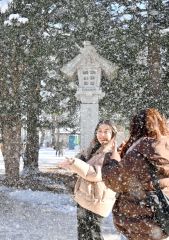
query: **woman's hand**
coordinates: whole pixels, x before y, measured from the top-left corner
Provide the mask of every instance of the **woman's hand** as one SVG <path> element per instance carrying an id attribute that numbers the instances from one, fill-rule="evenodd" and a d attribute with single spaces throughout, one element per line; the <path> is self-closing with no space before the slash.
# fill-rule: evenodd
<path id="1" fill-rule="evenodd" d="M 117 144 L 114 138 L 112 139 L 111 139 L 109 143 L 105 146 L 104 152 L 108 154 L 107 155 L 106 158 L 112 160 L 110 159 L 114 159 L 118 161 L 122 160 L 120 158 L 120 156 L 117 150 Z"/>
<path id="2" fill-rule="evenodd" d="M 117 144 L 115 141 L 114 144 L 112 148 L 112 154 L 111 158 L 116 160 L 119 161 L 121 160 L 120 155 L 117 149 Z"/>
<path id="3" fill-rule="evenodd" d="M 113 152 L 117 152 L 117 142 L 115 140 L 114 143 L 112 146 L 112 150 Z"/>
<path id="4" fill-rule="evenodd" d="M 59 163 L 58 162 L 58 167 L 62 168 L 69 169 L 69 167 L 73 164 L 74 160 L 73 158 L 65 158 L 65 160 Z"/>

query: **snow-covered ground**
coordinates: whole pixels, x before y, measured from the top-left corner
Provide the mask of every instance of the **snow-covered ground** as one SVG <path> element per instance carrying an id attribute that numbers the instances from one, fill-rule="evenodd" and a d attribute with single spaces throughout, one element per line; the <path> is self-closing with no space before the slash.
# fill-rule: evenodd
<path id="1" fill-rule="evenodd" d="M 66 156 L 74 156 L 78 153 L 77 152 L 76 150 L 71 150 L 65 149 L 63 152 L 64 155 L 59 157 L 57 156 L 55 150 L 52 148 L 41 148 L 39 152 L 39 169 L 42 170 L 49 168 L 51 168 L 55 167 L 58 162 L 63 160 Z M 5 174 L 4 163 L 1 151 L 0 152 L 0 174 Z M 20 163 L 20 170 L 22 170 L 23 166 L 23 160 L 21 156 Z"/>
<path id="2" fill-rule="evenodd" d="M 76 206 L 70 195 L 66 194 L 60 194 L 49 192 L 45 192 L 26 190 L 20 190 L 12 188 L 2 187 L 0 189 L 0 239 L 5 240 L 77 240 Z M 60 161 L 65 157 L 56 157 L 54 150 L 50 148 L 44 149 L 40 149 L 40 157 L 39 164 L 41 169 L 52 167 L 59 161 Z M 120 240 L 125 239 L 117 233 L 113 227 L 111 214 L 108 218 L 105 218 L 103 225 L 103 233 L 105 240 Z M 1 173 L 4 173 L 4 165 L 2 156 L 0 153 L 0 167 Z M 65 150 L 64 156 L 74 156 L 77 152 Z M 21 161 L 21 170 L 23 165 L 22 160 Z"/>

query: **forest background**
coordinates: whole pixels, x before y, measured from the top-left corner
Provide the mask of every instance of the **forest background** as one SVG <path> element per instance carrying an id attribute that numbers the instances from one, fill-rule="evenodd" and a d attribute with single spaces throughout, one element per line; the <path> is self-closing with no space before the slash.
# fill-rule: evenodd
<path id="1" fill-rule="evenodd" d="M 3 153 L 6 171 L 6 180 L 11 185 L 17 183 L 19 176 L 19 162 L 21 150 L 21 129 L 25 127 L 27 134 L 24 161 L 24 168 L 31 172 L 38 169 L 39 140 L 39 132 L 46 128 L 53 129 L 53 137 L 58 129 L 62 127 L 71 127 L 75 133 L 79 128 L 79 103 L 75 97 L 78 82 L 76 78 L 68 81 L 60 70 L 62 66 L 76 56 L 85 41 L 90 41 L 100 55 L 114 63 L 118 66 L 118 73 L 115 79 L 109 80 L 103 75 L 101 83 L 101 87 L 106 96 L 100 102 L 99 109 L 101 117 L 113 119 L 116 124 L 126 125 L 130 117 L 136 110 L 147 107 L 156 107 L 169 118 L 169 71 L 168 67 L 169 51 L 169 0 L 119 0 L 115 1 L 105 0 L 39 0 L 35 1 L 27 0 L 14 0 L 9 2 L 8 8 L 0 13 L 0 126 L 3 145 Z M 56 144 L 57 139 L 53 138 L 53 144 Z"/>

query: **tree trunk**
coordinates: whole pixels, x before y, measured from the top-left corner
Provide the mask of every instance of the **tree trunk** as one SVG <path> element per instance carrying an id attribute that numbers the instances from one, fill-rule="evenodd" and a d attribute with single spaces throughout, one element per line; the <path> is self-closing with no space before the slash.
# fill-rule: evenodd
<path id="1" fill-rule="evenodd" d="M 52 122 L 51 132 L 52 142 L 51 144 L 53 145 L 51 146 L 55 148 L 56 146 L 56 135 L 55 130 L 55 126 Z"/>
<path id="2" fill-rule="evenodd" d="M 44 142 L 45 136 L 45 129 L 41 128 L 40 130 L 41 134 L 40 142 L 39 146 L 42 147 Z"/>
<path id="3" fill-rule="evenodd" d="M 24 159 L 24 164 L 23 173 L 28 175 L 33 174 L 39 171 L 38 165 L 39 149 L 39 132 L 38 128 L 39 120 L 39 116 L 40 108 L 39 110 L 40 98 L 40 85 L 39 80 L 35 78 L 34 82 L 30 82 L 28 99 L 27 112 L 27 137 L 25 154 Z"/>
<path id="4" fill-rule="evenodd" d="M 37 127 L 38 119 L 35 111 L 29 111 L 27 115 L 27 138 L 25 154 L 24 159 L 24 172 L 28 174 L 31 174 L 38 171 L 38 165 L 39 147 L 39 132 Z"/>
<path id="5" fill-rule="evenodd" d="M 60 129 L 58 125 L 57 127 L 56 140 L 56 145 L 58 145 L 60 141 Z"/>
<path id="6" fill-rule="evenodd" d="M 21 124 L 20 119 L 16 117 L 11 117 L 13 118 L 8 118 L 3 122 L 2 127 L 2 132 L 3 148 L 3 152 L 5 167 L 6 181 L 8 185 L 15 185 L 19 178 L 20 155 L 21 145 Z"/>

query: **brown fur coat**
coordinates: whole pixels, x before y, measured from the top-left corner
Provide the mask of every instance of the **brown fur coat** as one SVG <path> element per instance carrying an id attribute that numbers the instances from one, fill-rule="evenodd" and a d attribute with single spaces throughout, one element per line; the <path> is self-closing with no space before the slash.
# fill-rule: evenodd
<path id="1" fill-rule="evenodd" d="M 160 180 L 160 185 L 163 191 L 169 196 L 169 137 L 163 135 L 158 141 L 151 138 L 142 138 L 135 144 L 130 147 L 120 162 L 110 159 L 110 155 L 107 154 L 105 158 L 102 170 L 102 176 L 105 183 L 109 188 L 118 193 L 118 195 L 113 209 L 114 221 L 116 227 L 130 240 L 161 240 L 167 237 L 153 220 L 153 213 L 150 207 L 146 203 L 146 197 L 148 192 L 153 190 L 147 164 L 144 155 L 158 168 L 158 176 Z"/>

